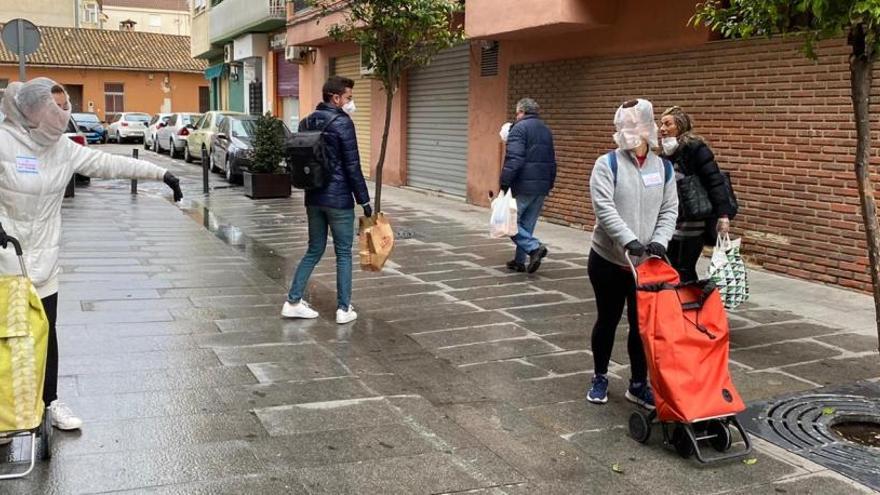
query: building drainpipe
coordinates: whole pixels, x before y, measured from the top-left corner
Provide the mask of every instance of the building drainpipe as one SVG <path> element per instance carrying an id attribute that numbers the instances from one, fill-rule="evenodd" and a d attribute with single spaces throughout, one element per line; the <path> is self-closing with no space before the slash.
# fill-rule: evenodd
<path id="1" fill-rule="evenodd" d="M 74 3 L 75 24 L 74 28 L 80 28 L 80 1 L 82 0 L 75 0 Z"/>

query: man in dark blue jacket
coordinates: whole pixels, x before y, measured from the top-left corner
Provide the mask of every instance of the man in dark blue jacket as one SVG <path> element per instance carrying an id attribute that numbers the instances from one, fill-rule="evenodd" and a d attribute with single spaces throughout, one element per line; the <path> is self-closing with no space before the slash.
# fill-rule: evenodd
<path id="1" fill-rule="evenodd" d="M 546 197 L 552 189 L 556 178 L 556 161 L 552 133 L 545 123 L 538 116 L 539 106 L 533 99 L 525 98 L 517 102 L 516 111 L 517 122 L 510 128 L 507 140 L 505 161 L 501 175 L 501 189 L 505 191 L 510 188 L 517 203 L 519 232 L 511 238 L 516 245 L 515 258 L 505 266 L 514 271 L 533 273 L 539 268 L 542 260 L 548 254 L 548 250 L 534 235 L 535 226 L 542 210 Z"/>
<path id="2" fill-rule="evenodd" d="M 323 86 L 323 102 L 318 105 L 316 110 L 299 124 L 299 131 L 324 129 L 322 136 L 326 143 L 327 157 L 334 170 L 327 187 L 307 191 L 305 197 L 309 231 L 308 250 L 296 269 L 288 296 L 281 315 L 288 318 L 318 318 L 318 313 L 302 298 L 313 270 L 320 260 L 326 248 L 328 229 L 332 232 L 337 266 L 337 305 L 336 320 L 339 325 L 356 320 L 357 315 L 351 304 L 352 282 L 352 251 L 355 217 L 354 209 L 355 201 L 362 206 L 365 216 L 372 216 L 369 193 L 362 173 L 354 124 L 350 116 L 355 109 L 352 93 L 354 83 L 351 79 L 333 76 Z"/>

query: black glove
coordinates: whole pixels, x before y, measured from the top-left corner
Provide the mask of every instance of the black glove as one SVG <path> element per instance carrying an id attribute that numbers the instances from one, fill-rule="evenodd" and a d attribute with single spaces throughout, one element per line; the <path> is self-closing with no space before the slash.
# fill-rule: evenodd
<path id="1" fill-rule="evenodd" d="M 644 245 L 637 240 L 633 240 L 626 245 L 625 248 L 631 256 L 640 257 L 644 255 L 646 249 Z"/>
<path id="2" fill-rule="evenodd" d="M 3 228 L 1 223 L 0 225 L 0 248 L 6 249 L 8 244 L 8 238 L 7 234 Z"/>
<path id="3" fill-rule="evenodd" d="M 666 248 L 662 244 L 655 242 L 651 242 L 645 249 L 648 254 L 662 258 L 665 258 L 666 254 Z"/>
<path id="4" fill-rule="evenodd" d="M 180 188 L 179 183 L 179 179 L 174 176 L 171 172 L 166 172 L 163 179 L 164 183 L 172 189 L 173 193 L 173 198 L 174 202 L 179 202 L 183 198 L 183 194 Z"/>
<path id="5" fill-rule="evenodd" d="M 363 205 L 361 205 L 363 210 L 364 216 L 368 218 L 370 218 L 373 216 L 373 212 L 371 207 L 369 203 Z"/>

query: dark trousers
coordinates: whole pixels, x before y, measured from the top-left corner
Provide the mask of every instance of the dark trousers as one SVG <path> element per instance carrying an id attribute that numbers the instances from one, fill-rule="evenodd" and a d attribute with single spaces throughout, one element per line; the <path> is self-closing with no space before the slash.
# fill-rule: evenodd
<path id="1" fill-rule="evenodd" d="M 687 282 L 694 281 L 699 279 L 696 268 L 697 262 L 703 250 L 703 236 L 688 237 L 678 240 L 674 239 L 670 241 L 668 248 L 667 254 L 672 265 L 678 272 L 682 282 Z"/>
<path id="2" fill-rule="evenodd" d="M 595 374 L 607 374 L 617 327 L 623 314 L 624 304 L 626 304 L 629 329 L 627 345 L 631 366 L 632 382 L 645 382 L 647 378 L 647 366 L 642 342 L 639 334 L 635 295 L 635 284 L 633 276 L 630 271 L 601 257 L 594 251 L 590 251 L 588 263 L 588 273 L 595 295 L 598 314 L 591 338 Z"/>
<path id="3" fill-rule="evenodd" d="M 42 299 L 42 303 L 49 322 L 49 329 L 47 355 L 43 395 L 43 400 L 46 406 L 57 399 L 58 369 L 59 358 L 58 353 L 58 347 L 56 331 L 57 310 L 58 302 L 58 294 L 56 293 Z"/>

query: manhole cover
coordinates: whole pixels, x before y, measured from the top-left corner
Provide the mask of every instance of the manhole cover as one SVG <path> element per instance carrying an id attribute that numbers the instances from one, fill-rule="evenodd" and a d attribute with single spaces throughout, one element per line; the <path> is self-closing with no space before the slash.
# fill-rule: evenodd
<path id="1" fill-rule="evenodd" d="M 880 449 L 856 441 L 839 432 L 842 426 L 863 423 L 873 424 L 875 433 L 880 425 L 880 384 L 866 383 L 803 393 L 753 405 L 746 413 L 745 425 L 751 432 L 791 452 L 801 455 L 818 464 L 826 467 L 880 490 Z M 845 427 L 844 431 L 865 433 L 864 427 Z"/>

